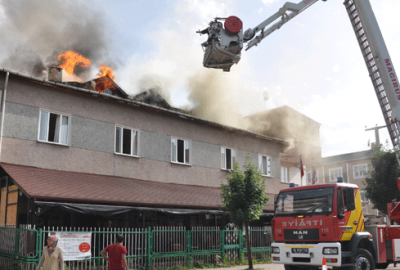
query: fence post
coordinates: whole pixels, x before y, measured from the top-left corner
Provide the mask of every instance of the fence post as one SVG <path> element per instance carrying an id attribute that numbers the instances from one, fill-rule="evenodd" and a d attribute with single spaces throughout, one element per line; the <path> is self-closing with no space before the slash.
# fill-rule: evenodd
<path id="1" fill-rule="evenodd" d="M 186 244 L 187 244 L 186 250 L 187 254 L 187 266 L 190 267 L 192 266 L 192 252 L 191 254 L 192 249 L 191 246 L 192 248 L 191 234 L 191 230 L 188 230 L 187 233 L 187 237 L 186 235 L 187 240 Z"/>
<path id="2" fill-rule="evenodd" d="M 101 240 L 101 236 L 102 234 L 104 240 L 104 234 L 102 230 L 102 233 L 100 233 L 101 229 L 99 226 L 98 235 L 97 234 L 98 238 L 98 251 L 97 258 L 98 256 L 97 263 L 97 270 L 100 270 L 101 258 L 99 257 L 101 257 L 100 253 L 102 249 L 101 245 L 100 247 Z"/>
<path id="3" fill-rule="evenodd" d="M 19 243 L 20 233 L 20 229 L 16 228 L 15 231 L 15 241 L 14 252 L 13 265 L 13 269 L 16 270 L 18 269 L 19 257 Z"/>
<path id="4" fill-rule="evenodd" d="M 151 227 L 148 227 L 148 241 L 147 258 L 147 269 L 151 269 L 152 267 L 152 252 L 153 248 L 152 233 Z"/>
<path id="5" fill-rule="evenodd" d="M 36 268 L 39 263 L 42 255 L 42 251 L 43 245 L 42 247 L 43 239 L 43 232 L 41 228 L 37 229 L 39 230 L 36 230 L 37 235 L 36 240 L 36 251 L 37 257 Z"/>
<path id="6" fill-rule="evenodd" d="M 239 240 L 238 238 L 239 242 L 239 261 L 242 262 L 243 258 L 242 254 L 243 256 L 243 230 L 239 230 Z"/>
<path id="7" fill-rule="evenodd" d="M 221 230 L 220 240 L 221 244 L 221 250 L 222 262 L 225 262 L 226 258 L 225 253 L 225 230 Z"/>

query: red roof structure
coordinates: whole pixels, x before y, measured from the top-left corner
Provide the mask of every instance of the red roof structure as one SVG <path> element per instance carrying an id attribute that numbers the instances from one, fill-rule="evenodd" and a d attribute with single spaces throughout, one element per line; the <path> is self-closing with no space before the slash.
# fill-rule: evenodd
<path id="1" fill-rule="evenodd" d="M 220 188 L 157 182 L 112 176 L 63 171 L 3 163 L 0 163 L 2 167 L 21 189 L 26 193 L 29 198 L 46 200 L 63 201 L 71 201 L 85 203 L 95 203 L 129 205 L 152 206 L 211 209 L 220 209 L 222 205 L 220 193 Z M 264 208 L 264 210 L 273 210 L 273 200 L 271 200 Z"/>

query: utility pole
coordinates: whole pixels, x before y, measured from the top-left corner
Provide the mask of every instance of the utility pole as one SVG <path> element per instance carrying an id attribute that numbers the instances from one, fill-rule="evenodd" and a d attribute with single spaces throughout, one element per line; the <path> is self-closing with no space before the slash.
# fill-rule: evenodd
<path id="1" fill-rule="evenodd" d="M 366 127 L 365 131 L 367 131 L 374 130 L 375 132 L 375 141 L 376 145 L 379 145 L 380 144 L 379 133 L 379 129 L 384 128 L 386 128 L 386 124 L 385 126 L 379 126 L 379 128 L 376 124 L 376 127 L 374 127 L 367 129 Z"/>

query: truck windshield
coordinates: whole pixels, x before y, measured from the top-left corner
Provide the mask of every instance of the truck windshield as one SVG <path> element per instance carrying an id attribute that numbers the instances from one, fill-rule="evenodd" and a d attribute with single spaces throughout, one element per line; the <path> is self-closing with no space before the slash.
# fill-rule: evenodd
<path id="1" fill-rule="evenodd" d="M 280 193 L 276 199 L 275 210 L 275 216 L 298 215 L 309 215 L 324 214 L 328 214 L 332 212 L 334 189 L 332 186 L 327 188 L 321 188 L 301 190 L 288 191 Z"/>

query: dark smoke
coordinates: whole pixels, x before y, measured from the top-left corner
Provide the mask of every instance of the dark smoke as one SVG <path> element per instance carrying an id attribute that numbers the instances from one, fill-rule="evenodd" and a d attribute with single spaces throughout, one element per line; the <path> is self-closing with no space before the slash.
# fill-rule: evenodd
<path id="1" fill-rule="evenodd" d="M 109 39 L 106 38 L 105 31 L 109 31 L 105 26 L 105 16 L 99 12 L 94 11 L 94 8 L 84 1 L 66 1 L 54 0 L 50 1 L 32 0 L 0 0 L 0 45 L 0 67 L 37 77 L 43 76 L 43 72 L 47 67 L 58 63 L 57 55 L 68 50 L 76 51 L 92 61 L 92 65 L 95 69 L 100 62 L 107 62 Z M 84 76 L 88 69 L 76 68 L 75 73 L 79 76 Z"/>

